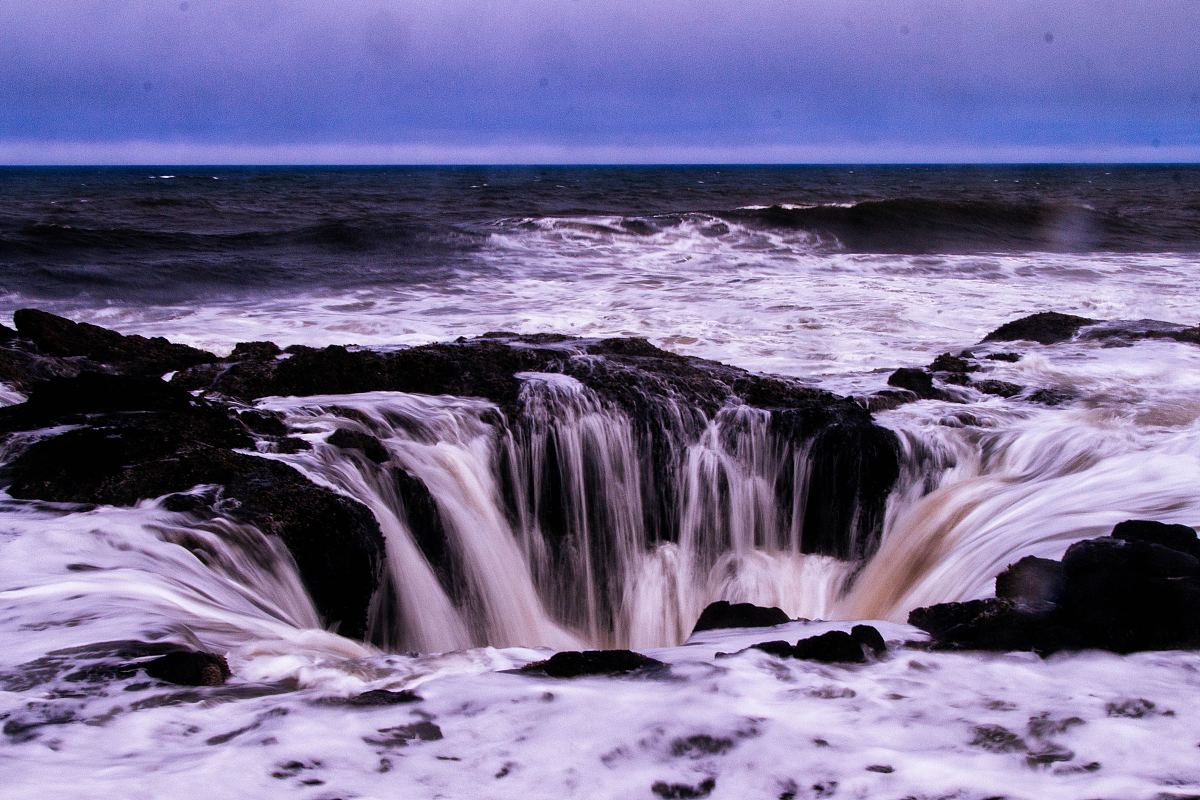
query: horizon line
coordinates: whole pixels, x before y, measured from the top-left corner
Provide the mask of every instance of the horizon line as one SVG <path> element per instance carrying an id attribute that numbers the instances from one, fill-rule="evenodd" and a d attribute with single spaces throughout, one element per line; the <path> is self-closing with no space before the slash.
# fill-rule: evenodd
<path id="1" fill-rule="evenodd" d="M 171 162 L 167 161 L 127 162 L 0 162 L 0 169 L 88 169 L 107 168 L 130 169 L 168 168 L 203 169 L 275 168 L 352 168 L 365 169 L 398 168 L 462 169 L 473 168 L 677 168 L 715 167 L 732 168 L 779 167 L 803 168 L 818 167 L 1057 167 L 1079 166 L 1136 167 L 1200 167 L 1199 159 L 1193 160 L 941 160 L 783 161 L 534 161 L 358 162 L 317 162 Z"/>

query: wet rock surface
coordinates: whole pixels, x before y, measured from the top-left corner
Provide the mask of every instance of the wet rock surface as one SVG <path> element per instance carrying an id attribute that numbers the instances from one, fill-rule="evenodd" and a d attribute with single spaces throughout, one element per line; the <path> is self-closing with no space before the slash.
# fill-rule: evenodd
<path id="1" fill-rule="evenodd" d="M 527 664 L 518 671 L 525 673 L 539 674 L 557 678 L 622 675 L 661 669 L 665 669 L 666 665 L 657 660 L 629 650 L 597 650 L 595 651 L 567 651 L 556 653 L 547 660 Z"/>
<path id="2" fill-rule="evenodd" d="M 888 648 L 879 630 L 872 626 L 860 624 L 854 626 L 851 631 L 832 631 L 798 640 L 794 645 L 782 640 L 759 643 L 747 649 L 761 651 L 780 658 L 788 658 L 825 663 L 865 663 L 884 654 Z"/>
<path id="3" fill-rule="evenodd" d="M 336 346 L 279 348 L 269 342 L 242 342 L 227 359 L 160 341 L 131 337 L 35 311 L 21 312 L 16 342 L 30 352 L 9 364 L 10 381 L 0 357 L 0 380 L 38 390 L 37 402 L 0 420 L 0 432 L 60 423 L 69 415 L 88 416 L 87 425 L 105 425 L 121 439 L 139 438 L 137 427 L 155 428 L 165 437 L 226 448 L 251 446 L 242 434 L 269 439 L 269 449 L 285 453 L 309 447 L 303 440 L 289 438 L 278 417 L 240 407 L 239 442 L 179 436 L 168 430 L 171 415 L 182 415 L 184 428 L 195 423 L 196 408 L 219 409 L 273 395 L 309 396 L 383 390 L 485 398 L 499 405 L 507 420 L 497 417 L 496 425 L 521 426 L 521 372 L 566 373 L 628 416 L 642 445 L 647 542 L 669 540 L 674 534 L 678 487 L 657 477 L 674 471 L 683 440 L 694 439 L 719 410 L 740 402 L 769 412 L 772 432 L 784 442 L 809 445 L 811 491 L 805 509 L 803 551 L 854 559 L 869 555 L 877 546 L 885 499 L 899 472 L 895 434 L 873 423 L 870 412 L 854 401 L 787 378 L 758 375 L 718 363 L 672 354 L 637 338 L 589 340 L 557 335 L 517 336 L 501 332 L 470 339 L 383 352 Z M 69 476 L 63 474 L 59 490 L 36 494 L 33 479 L 20 481 L 27 496 L 95 502 L 127 501 L 137 490 L 94 495 L 68 489 Z M 361 453 L 378 464 L 387 461 L 387 451 L 369 436 L 339 429 L 328 443 Z M 120 426 L 94 418 L 97 412 L 152 411 L 158 417 Z M 42 385 L 48 376 L 64 376 L 77 384 Z M 167 369 L 177 371 L 169 385 L 152 382 Z M 779 492 L 788 493 L 792 475 L 780 475 Z M 545 533 L 552 542 L 564 538 L 551 524 Z M 780 495 L 781 508 L 792 508 L 791 497 Z M 441 557 L 438 566 L 444 573 L 453 567 Z M 229 438 L 219 424 L 210 432 Z M 166 471 L 205 473 L 217 471 L 206 469 Z M 9 343 L 0 354 L 18 352 Z M 192 400 L 189 391 L 208 399 Z M 38 339 L 22 338 L 25 330 Z M 166 491 L 186 488 L 173 484 Z"/>
<path id="4" fill-rule="evenodd" d="M 766 608 L 748 603 L 731 603 L 727 601 L 717 601 L 708 605 L 701 614 L 692 630 L 693 634 L 703 631 L 719 629 L 757 627 L 768 627 L 790 622 L 788 615 L 777 607 Z"/>
<path id="5" fill-rule="evenodd" d="M 913 610 L 909 622 L 931 634 L 935 646 L 944 649 L 1031 650 L 1044 653 L 1091 648 L 1122 652 L 1200 647 L 1200 562 L 1194 554 L 1200 544 L 1192 528 L 1143 520 L 1120 523 L 1109 537 L 1080 541 L 1069 547 L 1061 562 L 1026 557 L 997 577 L 997 597 L 958 603 L 948 603 Z"/>
<path id="6" fill-rule="evenodd" d="M 1043 344 L 1051 344 L 1067 341 L 1074 337 L 1082 327 L 1100 322 L 1099 320 L 1056 312 L 1040 312 L 1005 324 L 985 336 L 983 342 L 1002 341 L 1031 341 Z"/>
<path id="7" fill-rule="evenodd" d="M 220 686 L 232 675 L 224 657 L 212 653 L 184 650 L 177 650 L 163 655 L 141 665 L 148 675 L 163 682 L 189 686 Z"/>

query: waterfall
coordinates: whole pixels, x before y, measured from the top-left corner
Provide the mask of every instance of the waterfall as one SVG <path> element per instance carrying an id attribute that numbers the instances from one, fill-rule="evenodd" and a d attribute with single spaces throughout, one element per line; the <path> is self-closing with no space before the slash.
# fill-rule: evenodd
<path id="1" fill-rule="evenodd" d="M 1116 523 L 1128 519 L 1151 519 L 1195 525 L 1200 519 L 1200 431 L 1194 418 L 1186 427 L 1133 426 L 1127 416 L 1081 406 L 1077 408 L 995 412 L 985 428 L 926 426 L 902 431 L 905 470 L 890 500 L 882 546 L 856 577 L 852 588 L 832 606 L 836 617 L 904 620 L 909 610 L 926 605 L 991 595 L 995 575 L 1025 555 L 1058 558 L 1073 541 L 1108 534 Z"/>
<path id="2" fill-rule="evenodd" d="M 576 379 L 559 373 L 521 373 L 520 407 L 509 416 L 490 403 L 468 399 L 381 392 L 360 395 L 270 399 L 262 407 L 285 412 L 293 432 L 314 443 L 312 451 L 277 455 L 319 482 L 359 500 L 373 511 L 387 540 L 388 571 L 371 619 L 372 639 L 389 646 L 441 651 L 476 644 L 542 644 L 554 646 L 646 646 L 682 640 L 707 602 L 720 599 L 778 605 L 796 616 L 825 617 L 853 568 L 849 562 L 805 552 L 804 523 L 811 439 L 791 440 L 771 429 L 771 412 L 734 404 L 709 419 L 685 407 L 664 408 L 660 419 L 674 420 L 652 441 L 626 413 L 608 405 Z M 373 459 L 360 449 L 332 445 L 329 438 L 338 430 L 379 441 L 387 455 Z M 665 466 L 654 450 L 669 453 Z"/>

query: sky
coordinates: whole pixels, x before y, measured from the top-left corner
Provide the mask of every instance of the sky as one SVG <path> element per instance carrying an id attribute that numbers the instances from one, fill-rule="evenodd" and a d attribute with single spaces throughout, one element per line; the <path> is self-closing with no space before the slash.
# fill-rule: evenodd
<path id="1" fill-rule="evenodd" d="M 1054 2 L 859 0 L 474 0 L 0 0 L 0 163 L 630 163 L 1032 161 L 1200 161 L 1200 0 L 1065 0 Z"/>

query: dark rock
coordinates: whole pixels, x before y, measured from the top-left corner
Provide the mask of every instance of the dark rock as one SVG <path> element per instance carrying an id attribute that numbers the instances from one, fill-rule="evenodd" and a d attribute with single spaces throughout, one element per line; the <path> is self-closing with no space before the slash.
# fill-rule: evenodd
<path id="1" fill-rule="evenodd" d="M 1190 555 L 1195 558 L 1200 558 L 1200 541 L 1194 528 L 1179 524 L 1168 524 L 1155 521 L 1141 520 L 1128 520 L 1118 524 L 1111 533 L 1112 537 L 1128 541 L 1140 541 L 1155 544 Z"/>
<path id="2" fill-rule="evenodd" d="M 439 726 L 427 720 L 414 723 L 390 727 L 378 730 L 376 734 L 362 738 L 368 744 L 390 748 L 405 747 L 414 742 L 436 741 L 444 739 L 444 735 Z"/>
<path id="3" fill-rule="evenodd" d="M 973 728 L 973 737 L 970 744 L 993 753 L 1022 752 L 1027 751 L 1027 745 L 1019 735 L 999 725 L 980 725 Z"/>
<path id="4" fill-rule="evenodd" d="M 287 435 L 288 429 L 280 414 L 258 410 L 239 411 L 238 418 L 246 428 L 256 433 L 274 437 L 283 437 Z"/>
<path id="5" fill-rule="evenodd" d="M 857 643 L 873 652 L 876 656 L 886 652 L 887 647 L 886 642 L 880 632 L 873 626 L 863 624 L 859 624 L 852 627 L 850 635 Z"/>
<path id="6" fill-rule="evenodd" d="M 1064 388 L 1043 388 L 1035 391 L 1026 398 L 1031 402 L 1038 403 L 1049 406 L 1058 406 L 1072 401 L 1076 399 L 1078 395 L 1075 391 Z"/>
<path id="7" fill-rule="evenodd" d="M 929 366 L 930 370 L 937 372 L 962 373 L 977 371 L 980 367 L 962 355 L 955 356 L 949 353 L 943 353 L 936 358 Z"/>
<path id="8" fill-rule="evenodd" d="M 1052 344 L 1069 340 L 1074 337 L 1081 327 L 1097 323 L 1099 320 L 1055 312 L 1040 312 L 1005 324 L 985 336 L 984 341 L 1017 341 L 1024 340 L 1037 342 L 1041 344 Z"/>
<path id="9" fill-rule="evenodd" d="M 1035 605 L 1056 604 L 1062 597 L 1064 581 L 1062 564 L 1056 561 L 1032 556 L 1028 556 L 1010 565 L 995 578 L 996 597 L 1012 600 L 1016 602 Z"/>
<path id="10" fill-rule="evenodd" d="M 825 663 L 862 663 L 866 661 L 862 644 L 852 635 L 843 631 L 830 631 L 823 634 L 799 640 L 793 649 L 792 657 L 799 659 L 817 661 Z"/>
<path id="11" fill-rule="evenodd" d="M 1064 638 L 1057 628 L 1049 611 L 1031 612 L 1006 599 L 990 598 L 956 603 L 946 603 L 913 610 L 909 616 L 908 623 L 929 633 L 937 649 L 1040 651 L 1057 649 Z"/>
<path id="12" fill-rule="evenodd" d="M 1023 387 L 1017 384 L 1004 381 L 988 379 L 971 382 L 971 386 L 981 392 L 1007 398 L 1013 397 L 1019 394 L 1023 391 Z"/>
<path id="13" fill-rule="evenodd" d="M 237 361 L 245 359 L 258 360 L 263 360 L 276 358 L 284 352 L 274 343 L 269 341 L 254 341 L 250 342 L 238 342 L 228 360 Z"/>
<path id="14" fill-rule="evenodd" d="M 222 656 L 201 651 L 175 650 L 141 665 L 150 676 L 162 681 L 179 685 L 196 686 L 218 686 L 224 684 L 231 674 L 227 662 Z"/>
<path id="15" fill-rule="evenodd" d="M 346 428 L 338 428 L 328 437 L 327 442 L 339 448 L 359 450 L 369 459 L 376 463 L 382 463 L 390 460 L 390 455 L 385 447 L 374 437 L 368 434 Z"/>
<path id="16" fill-rule="evenodd" d="M 1118 652 L 1200 646 L 1200 561 L 1186 553 L 1146 541 L 1106 538 L 1078 542 L 1069 547 L 1062 561 L 1065 586 L 1060 606 L 1063 614 L 1073 625 L 1080 639 L 1091 646 Z"/>
<path id="17" fill-rule="evenodd" d="M 680 758 L 686 757 L 695 758 L 724 754 L 733 748 L 735 743 L 732 739 L 724 737 L 716 737 L 705 734 L 696 734 L 690 736 L 677 738 L 671 742 L 671 753 L 673 757 Z"/>
<path id="18" fill-rule="evenodd" d="M 546 660 L 528 664 L 521 668 L 520 672 L 537 673 L 556 678 L 569 678 L 586 676 L 626 674 L 664 667 L 663 662 L 629 650 L 600 650 L 598 651 L 568 651 L 557 653 Z"/>
<path id="19" fill-rule="evenodd" d="M 17 332 L 14 330 L 0 323 L 0 342 L 6 342 L 17 337 Z"/>
<path id="20" fill-rule="evenodd" d="M 125 411 L 178 411 L 186 409 L 192 401 L 188 393 L 157 378 L 96 373 L 83 373 L 73 377 L 53 378 L 34 384 L 22 413 L 47 421 L 69 415 Z"/>
<path id="21" fill-rule="evenodd" d="M 420 696 L 410 690 L 393 691 L 379 689 L 368 691 L 349 698 L 343 702 L 351 706 L 385 706 L 414 703 L 423 700 Z"/>
<path id="22" fill-rule="evenodd" d="M 936 388 L 933 383 L 932 376 L 924 370 L 916 368 L 899 368 L 888 377 L 888 385 L 913 392 L 920 399 L 936 399 L 943 400 L 948 397 L 944 391 Z"/>
<path id="23" fill-rule="evenodd" d="M 1148 650 L 1200 647 L 1200 560 L 1191 552 L 1196 546 L 1196 535 L 1190 528 L 1143 521 L 1131 521 L 1118 526 L 1110 537 L 1075 542 L 1066 552 L 1061 563 L 1027 556 L 996 577 L 997 598 L 937 605 L 912 611 L 909 622 L 931 633 L 935 647 L 945 649 L 1033 650 L 1043 653 L 1094 647 L 1120 653 Z"/>
<path id="24" fill-rule="evenodd" d="M 231 448 L 252 447 L 252 440 L 231 413 L 205 404 L 169 412 L 116 413 L 92 420 L 92 425 L 34 442 L 7 466 L 12 482 L 8 490 L 14 497 L 68 502 L 131 505 L 143 499 L 187 492 L 197 485 L 221 485 L 225 512 L 256 525 L 268 535 L 280 536 L 291 552 L 317 607 L 328 622 L 340 622 L 342 634 L 360 638 L 365 631 L 368 604 L 377 582 L 383 556 L 382 536 L 370 510 L 346 497 L 312 483 L 294 469 L 280 462 L 235 452 Z M 0 426 L 8 413 L 17 413 L 17 408 L 0 410 Z"/>
<path id="25" fill-rule="evenodd" d="M 487 398 L 502 408 L 491 423 L 517 436 L 534 422 L 526 415 L 519 372 L 565 373 L 584 384 L 606 406 L 627 414 L 635 431 L 647 545 L 655 545 L 677 536 L 680 485 L 662 477 L 676 475 L 679 456 L 722 409 L 745 404 L 768 411 L 770 430 L 783 446 L 805 449 L 809 453 L 806 502 L 794 502 L 795 463 L 784 468 L 774 486 L 780 510 L 804 509 L 802 551 L 858 560 L 872 554 L 878 545 L 887 495 L 899 472 L 896 435 L 874 424 L 869 412 L 853 401 L 787 378 L 758 375 L 714 362 L 673 354 L 636 339 L 583 340 L 558 335 L 516 337 L 505 335 L 380 353 L 343 347 L 289 347 L 283 355 L 270 343 L 244 343 L 227 359 L 179 370 L 159 400 L 139 399 L 105 405 L 106 419 L 89 421 L 104 434 L 67 438 L 55 445 L 34 444 L 44 457 L 26 459 L 13 472 L 15 485 L 28 496 L 94 502 L 130 502 L 141 497 L 187 493 L 198 482 L 225 486 L 218 498 L 248 516 L 269 521 L 278 519 L 244 496 L 263 485 L 267 477 L 250 456 L 212 453 L 262 444 L 267 452 L 290 452 L 307 444 L 288 438 L 281 417 L 251 410 L 232 416 L 222 396 L 247 401 L 268 395 L 310 395 L 386 390 Z M 553 440 L 545 438 L 544 474 L 525 475 L 501 465 L 500 483 L 506 498 L 539 494 L 539 524 L 557 562 L 536 579 L 569 585 L 578 579 L 566 554 L 572 545 L 561 488 L 552 476 L 558 464 Z M 145 369 L 146 351 L 165 348 L 173 358 L 178 354 L 169 343 L 140 339 L 31 312 L 26 317 L 31 330 L 40 324 L 50 332 L 41 338 L 62 352 L 82 348 L 81 331 L 103 345 L 84 356 L 61 357 L 52 369 L 82 369 L 73 359 L 114 358 L 114 363 L 86 362 L 88 370 L 135 374 L 129 363 Z M 454 564 L 434 513 L 429 513 L 417 540 L 444 579 L 453 582 Z M 420 518 L 427 489 L 399 476 L 395 489 L 411 515 Z M 355 447 L 377 461 L 384 454 L 368 440 L 338 437 L 330 442 Z M 608 564 L 615 543 L 595 536 L 593 564 Z M 207 404 L 189 401 L 185 407 L 167 408 L 185 396 L 178 390 L 209 392 Z M 77 463 L 84 444 L 97 447 L 96 466 Z M 598 576 L 618 599 L 623 589 L 620 575 Z M 234 477 L 243 470 L 262 478 L 252 491 Z M 0 413 L 0 425 L 11 431 L 29 423 Z M 280 531 L 302 523 L 295 514 L 285 513 Z M 144 404 L 136 424 L 118 416 Z M 310 556 L 296 556 L 303 569 L 321 570 Z M 51 454 L 75 459 L 70 465 L 50 465 Z M 369 562 L 370 545 L 350 547 Z M 17 367 L 27 373 L 35 362 L 24 360 Z"/>
<path id="26" fill-rule="evenodd" d="M 148 338 L 135 335 L 126 336 L 89 323 L 79 323 L 35 309 L 21 309 L 14 313 L 14 323 L 20 336 L 33 342 L 44 353 L 61 357 L 79 356 L 114 366 L 121 372 L 138 375 L 158 376 L 167 372 L 216 361 L 216 356 L 192 347 L 171 343 L 161 337 Z"/>
<path id="27" fill-rule="evenodd" d="M 768 627 L 783 624 L 791 620 L 786 613 L 776 607 L 765 608 L 748 603 L 739 603 L 733 604 L 723 600 L 711 603 L 702 612 L 693 629 L 692 634 L 707 630 L 734 628 Z"/>
<path id="28" fill-rule="evenodd" d="M 789 658 L 794 657 L 795 646 L 783 640 L 774 640 L 772 641 L 757 643 L 746 649 L 758 650 L 780 658 Z"/>
<path id="29" fill-rule="evenodd" d="M 874 393 L 864 398 L 866 410 L 873 412 L 888 411 L 918 399 L 914 394 L 906 390 L 897 390 L 885 389 Z"/>
<path id="30" fill-rule="evenodd" d="M 986 359 L 1003 362 L 1014 363 L 1022 359 L 1021 354 L 1013 352 L 999 352 L 985 355 Z"/>
<path id="31" fill-rule="evenodd" d="M 691 800 L 708 797 L 715 788 L 716 782 L 714 778 L 708 777 L 696 785 L 673 783 L 668 783 L 664 781 L 658 781 L 652 784 L 651 789 L 652 793 L 665 800 Z"/>

